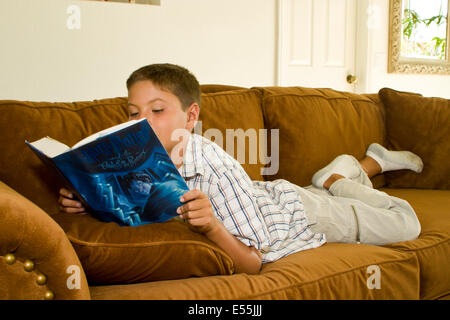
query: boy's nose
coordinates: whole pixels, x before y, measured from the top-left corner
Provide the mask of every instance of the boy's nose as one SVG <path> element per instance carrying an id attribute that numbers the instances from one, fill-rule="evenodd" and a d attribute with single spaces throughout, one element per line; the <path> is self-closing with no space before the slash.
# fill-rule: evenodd
<path id="1" fill-rule="evenodd" d="M 145 119 L 143 118 L 147 119 L 147 120 L 150 125 L 151 126 L 152 126 L 152 122 L 150 117 L 143 115 L 141 115 L 138 119 L 138 120 Z"/>

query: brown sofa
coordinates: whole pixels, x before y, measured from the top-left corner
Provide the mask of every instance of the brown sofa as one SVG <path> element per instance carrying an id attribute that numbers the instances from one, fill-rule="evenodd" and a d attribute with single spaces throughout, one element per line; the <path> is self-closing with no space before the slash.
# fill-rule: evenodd
<path id="1" fill-rule="evenodd" d="M 226 134 L 226 129 L 263 130 L 279 129 L 279 167 L 275 175 L 261 176 L 264 161 L 250 160 L 248 144 L 235 144 L 233 156 L 244 150 L 244 167 L 253 180 L 272 180 L 282 178 L 302 186 L 310 185 L 312 174 L 339 154 L 346 153 L 361 158 L 370 142 L 378 142 L 394 150 L 408 149 L 420 155 L 425 163 L 422 174 L 405 171 L 387 173 L 373 179 L 374 186 L 388 193 L 408 200 L 416 211 L 422 226 L 419 239 L 383 246 L 328 243 L 319 248 L 303 251 L 264 265 L 259 275 L 235 274 L 231 258 L 202 235 L 195 233 L 178 221 L 134 227 L 120 227 L 114 223 L 101 222 L 88 215 L 60 214 L 57 202 L 59 181 L 25 146 L 24 140 L 34 141 L 46 135 L 71 145 L 89 134 L 127 120 L 126 98 L 119 98 L 67 103 L 0 101 L 0 299 L 309 299 L 449 299 L 450 295 L 450 143 L 450 105 L 448 100 L 383 89 L 377 94 L 355 94 L 327 89 L 268 87 L 247 88 L 219 85 L 202 85 L 201 133 L 212 138 L 215 128 Z M 271 141 L 264 143 L 258 149 L 270 157 Z"/>

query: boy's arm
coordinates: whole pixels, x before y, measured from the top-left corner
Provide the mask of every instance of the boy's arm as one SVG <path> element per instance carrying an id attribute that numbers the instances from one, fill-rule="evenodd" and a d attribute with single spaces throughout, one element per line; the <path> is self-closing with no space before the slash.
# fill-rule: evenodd
<path id="1" fill-rule="evenodd" d="M 218 245 L 222 249 L 230 255 L 234 262 L 236 267 L 236 273 L 258 274 L 260 272 L 262 264 L 262 255 L 256 248 L 247 246 L 236 238 L 225 228 L 223 224 L 218 221 L 216 228 L 206 234 L 207 237 Z"/>
<path id="2" fill-rule="evenodd" d="M 205 234 L 211 240 L 215 243 L 231 257 L 235 264 L 237 273 L 242 273 L 255 274 L 259 273 L 262 265 L 262 256 L 260 252 L 253 247 L 249 247 L 240 241 L 229 232 L 220 221 L 217 220 L 213 212 L 212 206 L 206 194 L 199 190 L 191 190 L 182 196 L 180 202 L 187 202 L 177 211 L 195 231 Z"/>

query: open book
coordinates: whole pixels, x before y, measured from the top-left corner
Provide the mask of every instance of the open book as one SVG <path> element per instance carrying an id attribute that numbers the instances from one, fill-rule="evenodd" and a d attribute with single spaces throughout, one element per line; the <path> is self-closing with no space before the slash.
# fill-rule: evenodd
<path id="1" fill-rule="evenodd" d="M 101 131 L 81 140 L 71 148 L 66 145 L 51 138 L 46 137 L 31 143 L 24 141 L 45 164 L 53 168 L 61 177 L 65 186 L 75 194 L 89 212 L 102 221 L 114 221 L 122 225 L 129 225 L 133 226 L 155 222 L 163 222 L 177 216 L 176 209 L 183 204 L 178 199 L 189 190 L 185 182 L 156 135 L 148 123 L 146 119 L 129 121 Z"/>

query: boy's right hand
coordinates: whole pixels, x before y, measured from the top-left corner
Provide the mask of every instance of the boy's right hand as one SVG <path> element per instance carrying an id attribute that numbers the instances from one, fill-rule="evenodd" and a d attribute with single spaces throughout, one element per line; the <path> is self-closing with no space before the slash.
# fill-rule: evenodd
<path id="1" fill-rule="evenodd" d="M 58 201 L 60 205 L 60 210 L 61 212 L 70 213 L 76 213 L 85 214 L 87 213 L 81 202 L 77 200 L 74 200 L 74 196 L 72 192 L 65 188 L 61 188 L 59 191 L 60 195 Z"/>

